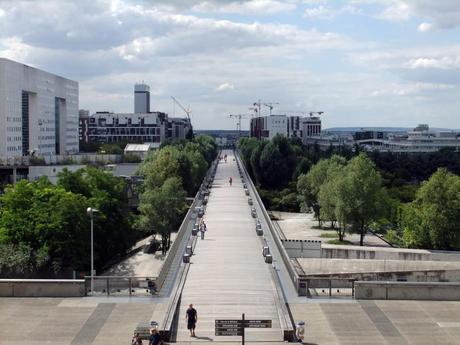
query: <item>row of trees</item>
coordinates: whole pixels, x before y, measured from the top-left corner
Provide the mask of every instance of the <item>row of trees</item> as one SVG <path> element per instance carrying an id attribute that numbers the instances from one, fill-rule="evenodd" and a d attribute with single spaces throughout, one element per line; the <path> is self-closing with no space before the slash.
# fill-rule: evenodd
<path id="1" fill-rule="evenodd" d="M 164 249 L 169 246 L 171 231 L 178 229 L 187 207 L 186 196 L 194 196 L 210 164 L 217 154 L 217 147 L 213 138 L 203 136 L 189 141 L 168 143 L 159 150 L 152 153 L 138 170 L 144 177 L 145 182 L 141 189 L 140 215 L 135 215 L 129 210 L 126 192 L 127 187 L 124 179 L 115 177 L 110 173 L 94 167 L 89 167 L 73 172 L 65 170 L 59 174 L 57 184 L 53 185 L 45 177 L 33 182 L 22 180 L 15 185 L 6 187 L 4 194 L 0 196 L 0 275 L 38 276 L 52 272 L 61 275 L 70 270 L 87 270 L 90 265 L 90 221 L 85 213 L 88 206 L 99 210 L 94 216 L 94 242 L 95 266 L 98 270 L 118 256 L 123 256 L 136 240 L 147 234 L 158 233 L 162 235 Z"/>
<path id="2" fill-rule="evenodd" d="M 30 182 L 23 180 L 12 186 L 8 186 L 1 197 L 0 226 L 0 265 L 1 273 L 16 273 L 47 272 L 52 271 L 58 274 L 66 269 L 87 270 L 90 264 L 90 225 L 85 209 L 90 206 L 100 210 L 94 217 L 95 268 L 100 268 L 116 254 L 123 254 L 132 245 L 139 235 L 132 226 L 131 216 L 125 196 L 125 184 L 123 180 L 97 168 L 87 168 L 72 172 L 65 170 L 59 174 L 57 185 L 53 185 L 44 177 L 36 181 Z"/>
<path id="3" fill-rule="evenodd" d="M 338 238 L 342 241 L 347 230 L 361 234 L 361 242 L 368 228 L 382 233 L 395 244 L 409 247 L 443 249 L 460 248 L 457 231 L 459 215 L 455 210 L 459 202 L 457 177 L 460 173 L 460 154 L 447 149 L 425 155 L 415 155 L 373 152 L 363 153 L 359 147 L 332 147 L 322 152 L 317 145 L 303 146 L 298 139 L 288 139 L 278 136 L 270 141 L 260 141 L 253 138 L 244 138 L 240 140 L 239 147 L 246 166 L 257 186 L 260 194 L 267 208 L 284 211 L 297 211 L 307 208 L 312 209 L 321 226 L 324 221 L 331 221 L 330 225 L 338 232 Z"/>
<path id="4" fill-rule="evenodd" d="M 308 172 L 312 164 L 311 157 L 313 153 L 303 149 L 301 142 L 297 139 L 288 139 L 282 136 L 277 136 L 270 141 L 261 141 L 254 138 L 242 138 L 239 142 L 239 148 L 248 171 L 258 187 L 260 195 L 264 203 L 267 207 L 275 210 L 288 211 L 299 211 L 299 205 L 297 201 L 296 186 L 297 177 L 302 173 Z"/>
<path id="5" fill-rule="evenodd" d="M 151 153 L 138 170 L 145 180 L 140 199 L 138 227 L 146 233 L 153 233 L 161 235 L 163 253 L 170 247 L 170 237 L 172 232 L 178 230 L 187 209 L 186 196 L 194 197 L 211 163 L 217 155 L 217 146 L 213 138 L 206 136 L 199 136 L 190 141 L 183 141 L 170 144 L 163 147 L 159 150 Z"/>

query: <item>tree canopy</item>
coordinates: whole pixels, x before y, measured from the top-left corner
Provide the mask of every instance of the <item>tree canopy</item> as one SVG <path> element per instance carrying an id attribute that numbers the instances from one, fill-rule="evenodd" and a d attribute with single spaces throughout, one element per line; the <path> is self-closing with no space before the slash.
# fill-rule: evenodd
<path id="1" fill-rule="evenodd" d="M 415 200 L 404 207 L 403 214 L 403 218 L 404 240 L 407 246 L 419 248 L 450 249 L 456 249 L 460 248 L 460 230 L 459 226 L 460 214 L 460 177 L 451 173 L 446 168 L 440 168 L 432 175 L 428 181 L 424 182 L 416 194 Z"/>

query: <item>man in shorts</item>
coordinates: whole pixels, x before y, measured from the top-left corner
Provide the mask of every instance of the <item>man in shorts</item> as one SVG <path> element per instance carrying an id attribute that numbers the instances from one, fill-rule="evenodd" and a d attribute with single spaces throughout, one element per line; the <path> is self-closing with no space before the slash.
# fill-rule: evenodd
<path id="1" fill-rule="evenodd" d="M 197 319 L 197 313 L 196 309 L 193 308 L 193 304 L 190 304 L 188 310 L 187 308 L 186 315 L 187 327 L 190 331 L 190 335 L 193 337 L 195 337 L 195 330 Z"/>

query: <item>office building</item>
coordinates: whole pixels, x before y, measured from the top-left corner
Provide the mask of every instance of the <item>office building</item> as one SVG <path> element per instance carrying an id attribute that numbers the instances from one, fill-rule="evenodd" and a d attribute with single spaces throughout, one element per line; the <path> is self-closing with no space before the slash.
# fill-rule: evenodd
<path id="1" fill-rule="evenodd" d="M 90 114 L 89 110 L 79 110 L 79 142 L 82 143 L 88 143 L 89 141 L 89 122 Z"/>
<path id="2" fill-rule="evenodd" d="M 185 118 L 168 118 L 167 114 L 161 112 L 141 113 L 123 113 L 97 112 L 89 117 L 88 137 L 90 143 L 114 143 L 119 142 L 142 143 L 159 143 L 163 142 L 167 139 L 185 139 L 187 134 L 192 127 L 190 121 Z"/>
<path id="3" fill-rule="evenodd" d="M 149 113 L 150 111 L 150 88 L 148 85 L 144 84 L 135 84 L 134 91 L 134 113 Z"/>
<path id="4" fill-rule="evenodd" d="M 460 151 L 460 130 L 436 130 L 430 129 L 428 125 L 422 124 L 411 130 L 396 128 L 372 128 L 357 130 L 349 130 L 336 132 L 330 130 L 314 136 L 308 137 L 305 143 L 318 145 L 320 149 L 325 150 L 331 147 L 347 146 L 351 147 L 357 145 L 368 151 L 373 151 L 399 153 L 430 153 L 435 152 L 445 148 Z"/>
<path id="5" fill-rule="evenodd" d="M 268 116 L 263 116 L 252 118 L 250 124 L 250 129 L 251 137 L 255 137 L 259 139 L 265 139 L 270 140 L 277 135 L 288 136 L 288 119 L 286 115 L 272 115 Z"/>
<path id="6" fill-rule="evenodd" d="M 23 156 L 38 155 L 45 156 L 69 154 L 78 152 L 78 137 L 79 125 L 78 112 L 79 90 L 77 82 L 4 58 L 0 58 L 0 158 L 5 159 L 17 158 Z"/>
<path id="7" fill-rule="evenodd" d="M 150 99 L 149 86 L 145 84 L 135 84 L 134 103 L 135 113 L 98 112 L 88 117 L 88 128 L 87 143 L 115 143 L 119 142 L 140 143 L 161 143 L 168 139 L 185 139 L 192 128 L 189 118 L 169 118 L 167 113 L 159 112 L 150 112 Z M 80 133 L 85 133 L 84 127 L 87 113 L 82 110 L 80 121 Z M 81 139 L 85 139 L 84 134 Z"/>
<path id="8" fill-rule="evenodd" d="M 281 135 L 290 138 L 296 137 L 302 139 L 303 142 L 307 136 L 308 137 L 321 134 L 321 118 L 313 116 L 308 117 L 280 115 L 270 115 L 268 116 L 263 116 L 252 118 L 250 125 L 250 131 L 251 137 L 255 137 L 259 139 L 265 139 L 270 140 L 277 135 Z"/>

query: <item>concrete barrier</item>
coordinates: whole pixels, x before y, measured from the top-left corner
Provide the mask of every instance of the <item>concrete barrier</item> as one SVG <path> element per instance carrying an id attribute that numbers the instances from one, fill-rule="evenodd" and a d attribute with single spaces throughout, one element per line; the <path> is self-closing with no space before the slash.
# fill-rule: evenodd
<path id="1" fill-rule="evenodd" d="M 85 280 L 68 280 L 46 279 L 0 279 L 0 297 L 82 297 L 86 295 L 85 284 Z"/>
<path id="2" fill-rule="evenodd" d="M 280 239 L 283 245 L 290 258 L 321 258 L 321 241 L 311 240 L 302 240 Z"/>
<path id="3" fill-rule="evenodd" d="M 382 247 L 366 247 L 323 244 L 321 248 L 321 258 L 342 259 L 366 259 L 389 260 L 406 260 L 435 261 L 460 262 L 460 252 L 450 251 L 439 251 L 419 249 L 392 248 Z"/>
<path id="4" fill-rule="evenodd" d="M 354 284 L 356 299 L 366 299 L 371 300 L 375 299 L 390 300 L 422 300 L 445 301 L 460 301 L 460 283 L 448 282 L 449 283 L 439 282 L 433 282 L 429 283 L 419 282 L 400 282 L 356 281 Z"/>

